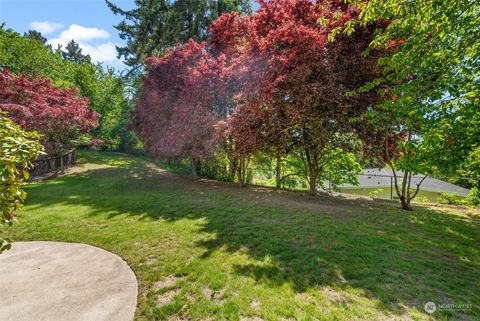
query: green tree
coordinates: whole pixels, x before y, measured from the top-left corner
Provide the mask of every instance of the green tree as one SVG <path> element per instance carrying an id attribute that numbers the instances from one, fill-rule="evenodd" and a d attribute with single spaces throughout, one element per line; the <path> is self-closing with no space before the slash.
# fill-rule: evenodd
<path id="1" fill-rule="evenodd" d="M 84 56 L 77 43 L 71 41 L 67 47 L 69 48 L 66 54 L 59 49 L 54 50 L 51 46 L 45 45 L 33 38 L 21 35 L 13 30 L 0 26 L 0 68 L 5 67 L 16 75 L 31 74 L 43 76 L 53 81 L 55 85 L 63 88 L 68 87 L 75 87 L 79 89 L 79 95 L 89 99 L 91 109 L 101 114 L 99 127 L 92 132 L 93 136 L 101 139 L 111 145 L 117 146 L 122 145 L 125 149 L 129 149 L 129 144 L 135 144 L 137 141 L 131 131 L 127 130 L 130 120 L 129 113 L 132 103 L 130 97 L 134 97 L 127 91 L 129 83 L 125 77 L 121 76 L 112 68 L 106 68 L 100 64 L 93 63 L 88 56 Z"/>
<path id="2" fill-rule="evenodd" d="M 336 189 L 340 185 L 348 183 L 349 184 L 358 185 L 358 174 L 362 172 L 362 167 L 356 160 L 355 155 L 340 148 L 332 147 L 328 147 L 318 163 L 319 169 L 316 173 L 314 191 L 319 186 L 323 190 Z M 302 178 L 310 184 L 312 171 L 309 167 L 309 163 L 303 150 L 299 150 L 298 152 L 288 156 L 285 159 L 285 167 L 288 173 L 282 180 L 290 176 L 298 176 Z"/>
<path id="3" fill-rule="evenodd" d="M 475 186 L 480 190 L 480 146 L 478 146 L 472 150 L 461 165 L 457 172 L 460 176 L 465 177 L 468 182 L 470 186 Z"/>
<path id="4" fill-rule="evenodd" d="M 29 30 L 28 32 L 24 33 L 24 36 L 28 38 L 36 40 L 44 44 L 45 45 L 47 41 L 47 37 L 46 39 L 39 31 L 35 30 Z"/>
<path id="5" fill-rule="evenodd" d="M 122 145 L 122 141 L 125 137 L 130 135 L 128 127 L 130 123 L 130 112 L 132 104 L 132 100 L 129 96 L 128 88 L 129 84 L 126 78 L 117 74 L 113 68 L 105 68 L 101 65 L 89 64 L 76 64 L 71 69 L 71 80 L 79 90 L 80 95 L 89 98 L 90 106 L 92 110 L 100 114 L 99 126 L 90 133 L 93 137 L 102 139 L 107 145 L 114 149 L 122 146 L 127 149 L 130 147 Z"/>
<path id="6" fill-rule="evenodd" d="M 78 64 L 89 63 L 91 62 L 91 59 L 89 55 L 85 55 L 82 53 L 82 49 L 80 48 L 79 44 L 72 39 L 68 43 L 65 48 L 62 54 L 64 58 Z"/>
<path id="7" fill-rule="evenodd" d="M 191 38 L 198 41 L 206 39 L 208 35 L 208 25 L 224 12 L 238 11 L 243 13 L 250 12 L 250 0 L 177 0 L 173 1 L 163 0 L 135 0 L 136 8 L 129 10 L 123 10 L 112 1 L 106 0 L 107 4 L 114 14 L 122 16 L 124 20 L 115 26 L 121 36 L 127 43 L 125 47 L 117 47 L 119 57 L 123 57 L 126 64 L 133 67 L 141 65 L 146 57 L 161 55 L 165 49 L 173 46 L 178 42 L 184 43 Z"/>
<path id="8" fill-rule="evenodd" d="M 435 175 L 452 175 L 480 142 L 479 128 L 480 76 L 480 2 L 473 0 L 404 1 L 400 0 L 373 0 L 368 2 L 352 0 L 361 10 L 360 19 L 338 28 L 331 33 L 331 40 L 340 32 L 353 33 L 356 25 L 367 25 L 380 21 L 386 21 L 383 28 L 379 28 L 370 46 L 371 50 L 379 49 L 386 50 L 387 55 L 378 62 L 384 67 L 384 76 L 364 86 L 361 90 L 377 90 L 385 97 L 384 102 L 380 104 L 369 113 L 369 118 L 386 137 L 382 150 L 392 168 L 404 171 L 404 176 L 396 181 L 396 190 L 404 209 L 411 209 L 410 202 L 415 196 L 417 188 L 411 177 L 420 172 Z"/>
<path id="9" fill-rule="evenodd" d="M 29 178 L 29 174 L 27 170 L 32 167 L 31 160 L 36 158 L 42 151 L 42 146 L 37 142 L 40 137 L 37 133 L 24 131 L 18 126 L 8 119 L 0 115 L 0 205 L 1 209 L 0 218 L 0 254 L 11 247 L 11 241 L 4 236 L 4 231 L 16 221 L 16 212 L 21 206 L 26 197 L 26 193 L 22 188 L 24 181 Z"/>
<path id="10" fill-rule="evenodd" d="M 57 85 L 65 87 L 74 85 L 69 79 L 68 73 L 71 65 L 65 62 L 60 51 L 51 49 L 51 46 L 45 46 L 43 43 L 29 37 L 22 36 L 18 33 L 10 29 L 5 28 L 5 26 L 0 26 L 0 68 L 6 68 L 16 75 L 25 74 L 36 74 L 41 75 L 50 79 Z"/>

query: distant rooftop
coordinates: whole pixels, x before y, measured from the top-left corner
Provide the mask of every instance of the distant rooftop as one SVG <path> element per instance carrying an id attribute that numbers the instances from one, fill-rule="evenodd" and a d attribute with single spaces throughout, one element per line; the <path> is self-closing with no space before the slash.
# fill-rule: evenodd
<path id="1" fill-rule="evenodd" d="M 393 177 L 393 173 L 391 169 L 385 168 L 377 169 L 379 168 L 372 168 L 368 169 L 365 169 L 363 174 L 358 176 L 360 184 L 356 186 L 349 184 L 340 185 L 339 187 L 355 187 L 359 188 L 366 187 L 390 187 L 391 183 L 391 177 Z M 427 177 L 422 183 L 419 190 L 441 193 L 446 192 L 465 197 L 469 195 L 470 190 L 435 178 Z M 418 174 L 412 178 L 412 183 L 411 188 L 416 188 L 416 184 L 420 182 L 424 175 Z M 397 178 L 401 181 L 404 173 L 400 171 L 396 171 Z"/>

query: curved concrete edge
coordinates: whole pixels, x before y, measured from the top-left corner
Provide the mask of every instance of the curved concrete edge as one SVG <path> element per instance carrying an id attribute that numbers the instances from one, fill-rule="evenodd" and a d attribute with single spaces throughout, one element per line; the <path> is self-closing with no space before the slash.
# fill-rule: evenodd
<path id="1" fill-rule="evenodd" d="M 133 321 L 137 301 L 138 287 L 136 276 L 125 261 L 120 256 L 94 246 L 76 243 L 40 241 L 15 242 L 10 250 L 0 254 L 0 315 L 2 319 L 13 321 L 41 320 L 50 321 L 108 321 L 112 320 L 121 321 Z"/>

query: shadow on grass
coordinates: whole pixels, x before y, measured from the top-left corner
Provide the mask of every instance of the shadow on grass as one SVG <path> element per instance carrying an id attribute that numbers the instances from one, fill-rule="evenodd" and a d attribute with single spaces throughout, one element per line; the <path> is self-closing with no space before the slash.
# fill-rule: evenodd
<path id="1" fill-rule="evenodd" d="M 364 296 L 378 300 L 380 309 L 388 313 L 403 314 L 405 305 L 422 310 L 425 302 L 431 301 L 443 303 L 473 304 L 473 309 L 464 313 L 480 319 L 479 303 L 480 257 L 480 221 L 478 217 L 419 208 L 412 212 L 405 212 L 388 202 L 360 200 L 343 200 L 326 197 L 311 199 L 302 193 L 279 193 L 266 189 L 242 189 L 228 184 L 209 182 L 195 183 L 148 166 L 146 162 L 128 157 L 91 154 L 87 161 L 100 164 L 108 164 L 113 167 L 100 168 L 61 177 L 55 180 L 30 186 L 28 204 L 32 208 L 61 204 L 90 206 L 92 215 L 105 215 L 110 218 L 120 215 L 129 215 L 145 220 L 205 219 L 201 232 L 215 233 L 215 238 L 197 244 L 206 249 L 205 258 L 221 248 L 232 253 L 242 249 L 258 263 L 233 266 L 235 273 L 249 276 L 270 286 L 279 286 L 289 282 L 296 292 L 304 292 L 311 288 L 325 286 L 342 289 L 349 288 L 359 289 Z"/>

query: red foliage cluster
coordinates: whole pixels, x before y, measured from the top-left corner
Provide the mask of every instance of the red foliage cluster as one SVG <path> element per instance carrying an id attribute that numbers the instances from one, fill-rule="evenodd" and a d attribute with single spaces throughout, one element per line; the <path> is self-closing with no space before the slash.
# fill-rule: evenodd
<path id="1" fill-rule="evenodd" d="M 88 98 L 77 97 L 77 90 L 72 88 L 63 89 L 56 86 L 48 79 L 38 77 L 24 76 L 17 77 L 5 69 L 0 74 L 0 110 L 7 112 L 8 117 L 25 129 L 37 131 L 43 135 L 42 142 L 49 154 L 55 153 L 69 147 L 72 140 L 78 137 L 78 133 L 86 133 L 93 127 L 98 126 L 99 115 L 88 108 Z"/>
<path id="2" fill-rule="evenodd" d="M 217 146 L 223 146 L 237 157 L 243 158 L 258 150 L 284 150 L 291 142 L 321 131 L 331 135 L 338 132 L 356 130 L 349 119 L 361 115 L 377 99 L 375 93 L 346 97 L 346 92 L 357 88 L 378 75 L 375 53 L 364 59 L 361 54 L 372 38 L 374 28 L 359 29 L 350 37 L 341 34 L 332 44 L 327 40 L 329 33 L 335 28 L 356 17 L 359 13 L 359 9 L 340 0 L 317 1 L 305 0 L 259 0 L 260 9 L 253 15 L 244 17 L 234 13 L 221 15 L 209 28 L 211 36 L 208 42 L 199 44 L 191 41 L 185 45 L 179 45 L 162 58 L 148 58 L 148 75 L 135 114 L 137 129 L 151 154 L 158 157 L 187 157 L 200 160 L 211 155 Z M 318 137 L 306 137 L 305 140 L 316 140 Z M 326 142 L 316 142 L 317 147 Z"/>
<path id="3" fill-rule="evenodd" d="M 105 143 L 102 139 L 96 138 L 95 138 L 90 141 L 90 145 L 94 150 L 98 150 L 99 149 L 103 146 L 105 145 Z"/>
<path id="4" fill-rule="evenodd" d="M 135 119 L 138 132 L 143 139 L 146 148 L 154 156 L 165 158 L 190 157 L 197 159 L 201 159 L 206 156 L 212 148 L 211 143 L 216 118 L 214 112 L 221 113 L 222 107 L 217 100 L 223 95 L 215 89 L 217 83 L 221 81 L 221 60 L 212 58 L 210 53 L 205 49 L 205 45 L 191 41 L 185 45 L 177 47 L 162 58 L 151 58 L 147 59 L 149 77 L 145 79 L 142 94 L 137 104 Z"/>

